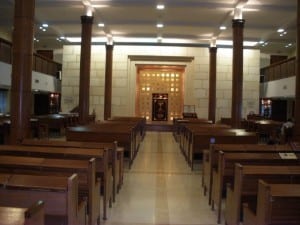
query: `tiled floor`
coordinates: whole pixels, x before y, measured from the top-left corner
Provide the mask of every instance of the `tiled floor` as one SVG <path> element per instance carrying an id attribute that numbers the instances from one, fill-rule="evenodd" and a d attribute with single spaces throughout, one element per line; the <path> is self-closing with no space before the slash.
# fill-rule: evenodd
<path id="1" fill-rule="evenodd" d="M 203 195 L 203 190 L 201 186 L 201 171 L 199 170 L 192 172 L 188 166 L 180 150 L 171 133 L 163 132 L 147 132 L 147 133 L 136 158 L 130 170 L 126 171 L 124 183 L 122 188 L 117 196 L 116 202 L 109 211 L 109 217 L 107 221 L 103 221 L 102 224 L 109 225 L 216 225 L 216 212 L 211 210 L 209 206 L 207 197 Z"/>

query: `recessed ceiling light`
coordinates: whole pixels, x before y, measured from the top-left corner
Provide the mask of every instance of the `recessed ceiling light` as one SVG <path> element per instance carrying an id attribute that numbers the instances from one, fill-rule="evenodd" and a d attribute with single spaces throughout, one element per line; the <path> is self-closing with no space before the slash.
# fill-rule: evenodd
<path id="1" fill-rule="evenodd" d="M 292 43 L 290 43 L 285 46 L 287 48 L 292 46 Z"/>
<path id="2" fill-rule="evenodd" d="M 98 27 L 104 27 L 106 25 L 104 23 L 100 23 L 99 22 Z"/>
<path id="3" fill-rule="evenodd" d="M 280 28 L 276 31 L 279 33 L 281 33 L 285 31 L 283 28 Z"/>
<path id="4" fill-rule="evenodd" d="M 159 4 L 155 7 L 159 10 L 161 10 L 165 9 L 165 5 L 161 4 Z"/>
<path id="5" fill-rule="evenodd" d="M 47 28 L 49 25 L 45 23 L 46 24 L 42 24 L 42 27 Z"/>
<path id="6" fill-rule="evenodd" d="M 225 26 L 220 26 L 219 29 L 222 30 L 226 30 L 228 28 Z"/>

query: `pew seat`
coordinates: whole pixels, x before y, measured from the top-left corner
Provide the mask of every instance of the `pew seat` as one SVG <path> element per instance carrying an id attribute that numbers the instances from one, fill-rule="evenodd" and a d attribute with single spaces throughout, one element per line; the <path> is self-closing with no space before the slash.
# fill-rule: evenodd
<path id="1" fill-rule="evenodd" d="M 70 176 L 75 173 L 78 175 L 78 193 L 80 197 L 87 198 L 88 210 L 89 217 L 88 218 L 88 224 L 93 225 L 100 222 L 100 181 L 96 177 L 95 167 L 96 165 L 94 158 L 87 160 L 61 159 L 23 156 L 0 155 L 0 171 L 5 173 L 24 174 L 32 175 L 55 176 Z"/>
<path id="2" fill-rule="evenodd" d="M 258 185 L 257 204 L 253 207 L 246 203 L 243 204 L 243 208 L 244 218 L 243 225 L 295 225 L 300 224 L 300 184 L 276 184 L 268 183 L 260 179 Z"/>
<path id="3" fill-rule="evenodd" d="M 228 183 L 227 186 L 226 196 L 225 213 L 225 223 L 228 225 L 239 225 L 243 218 L 241 217 L 242 207 L 242 203 L 247 202 L 252 205 L 256 200 L 258 185 L 258 181 L 262 179 L 267 182 L 274 183 L 300 184 L 300 165 L 293 166 L 277 165 L 243 165 L 236 162 L 235 166 L 233 183 Z"/>
<path id="4" fill-rule="evenodd" d="M 32 206 L 22 208 L 20 207 L 14 207 L 0 206 L 0 225 L 44 225 L 45 223 L 44 206 L 44 202 L 42 201 L 38 201 L 31 205 Z"/>
<path id="5" fill-rule="evenodd" d="M 115 197 L 116 193 L 121 189 L 123 182 L 124 170 L 123 166 L 124 154 L 124 148 L 120 147 L 116 141 L 107 143 L 101 142 L 91 142 L 69 141 L 63 141 L 49 140 L 25 139 L 22 141 L 22 145 L 30 146 L 53 147 L 75 148 L 86 149 L 99 149 L 100 152 L 103 152 L 104 150 L 108 151 L 108 160 L 107 158 L 109 164 L 112 169 L 113 183 L 113 201 L 115 201 Z M 96 154 L 90 157 L 98 158 Z M 104 177 L 103 182 L 106 180 Z M 83 149 L 83 154 L 85 154 L 84 151 Z M 105 176 L 105 173 L 102 175 Z"/>
<path id="6" fill-rule="evenodd" d="M 218 167 L 213 169 L 212 181 L 211 194 L 211 207 L 213 211 L 215 206 L 217 206 L 218 213 L 218 223 L 222 222 L 221 221 L 221 205 L 222 201 L 223 193 L 226 193 L 226 184 L 230 182 L 231 183 L 233 182 L 234 174 L 234 167 L 235 163 L 247 164 L 258 165 L 299 165 L 300 163 L 299 159 L 300 153 L 295 153 L 295 158 L 282 158 L 281 154 L 277 152 L 250 153 L 242 153 L 236 154 L 238 153 L 225 152 L 219 151 L 218 154 Z"/>
<path id="7" fill-rule="evenodd" d="M 55 225 L 59 224 L 64 225 L 86 225 L 86 199 L 79 199 L 78 188 L 78 175 L 74 174 L 69 177 L 65 177 L 43 176 L 33 175 L 11 174 L 7 180 L 3 183 L 1 183 L 0 192 L 0 205 L 11 207 L 28 207 L 29 202 L 44 201 L 45 219 L 45 223 L 51 225 Z M 3 175 L 7 177 L 7 174 Z"/>

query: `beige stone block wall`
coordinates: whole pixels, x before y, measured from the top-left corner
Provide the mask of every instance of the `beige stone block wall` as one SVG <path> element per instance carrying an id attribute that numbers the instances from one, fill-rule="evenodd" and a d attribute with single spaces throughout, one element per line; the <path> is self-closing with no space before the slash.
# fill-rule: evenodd
<path id="1" fill-rule="evenodd" d="M 184 104 L 195 105 L 198 117 L 204 118 L 208 118 L 209 72 L 209 52 L 208 48 L 202 47 L 180 47 L 158 46 L 131 46 L 115 45 L 113 52 L 112 116 L 121 116 L 119 115 L 133 116 L 135 112 L 136 80 L 136 64 L 154 64 L 181 65 L 185 66 L 184 81 Z M 62 95 L 62 111 L 68 111 L 78 105 L 79 85 L 80 46 L 70 45 L 72 46 L 64 46 L 63 53 Z M 219 48 L 217 51 L 217 100 L 216 119 L 218 120 L 222 117 L 230 117 L 231 113 L 232 61 L 232 49 L 226 48 Z M 257 50 L 244 50 L 244 65 L 243 116 L 245 116 L 251 111 L 258 112 L 259 104 L 259 74 L 260 52 Z M 99 45 L 92 46 L 90 88 L 90 113 L 95 109 L 97 120 L 103 120 L 104 101 L 105 61 L 105 46 Z M 183 62 L 137 61 L 131 60 L 129 56 L 172 56 L 191 57 L 194 59 L 189 62 Z"/>

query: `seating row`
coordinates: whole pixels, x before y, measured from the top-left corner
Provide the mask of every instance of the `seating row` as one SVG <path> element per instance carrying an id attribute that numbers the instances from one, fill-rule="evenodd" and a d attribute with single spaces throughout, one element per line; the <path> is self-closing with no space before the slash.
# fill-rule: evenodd
<path id="1" fill-rule="evenodd" d="M 300 202 L 299 193 L 289 192 L 291 184 L 296 188 L 300 181 L 300 162 L 299 160 L 300 152 L 291 148 L 289 145 L 273 145 L 251 144 L 212 144 L 209 150 L 204 150 L 203 163 L 203 170 L 202 185 L 204 189 L 204 194 L 209 193 L 208 199 L 212 209 L 217 208 L 217 215 L 218 223 L 221 223 L 222 213 L 222 199 L 225 195 L 225 223 L 228 225 L 238 225 L 242 220 L 244 224 L 257 224 L 261 225 L 272 224 L 299 224 L 300 220 L 299 216 L 294 215 L 294 211 L 299 209 Z M 276 184 L 277 191 L 281 194 L 275 197 L 280 204 L 287 205 L 291 198 L 285 197 L 294 195 L 293 199 L 298 199 L 293 202 L 295 207 L 290 207 L 282 208 L 280 214 L 278 211 L 278 205 L 264 195 L 272 193 L 265 190 Z M 262 215 L 263 210 L 267 212 L 267 215 Z M 268 211 L 274 206 L 274 210 Z M 264 202 L 263 206 L 260 202 Z"/>

